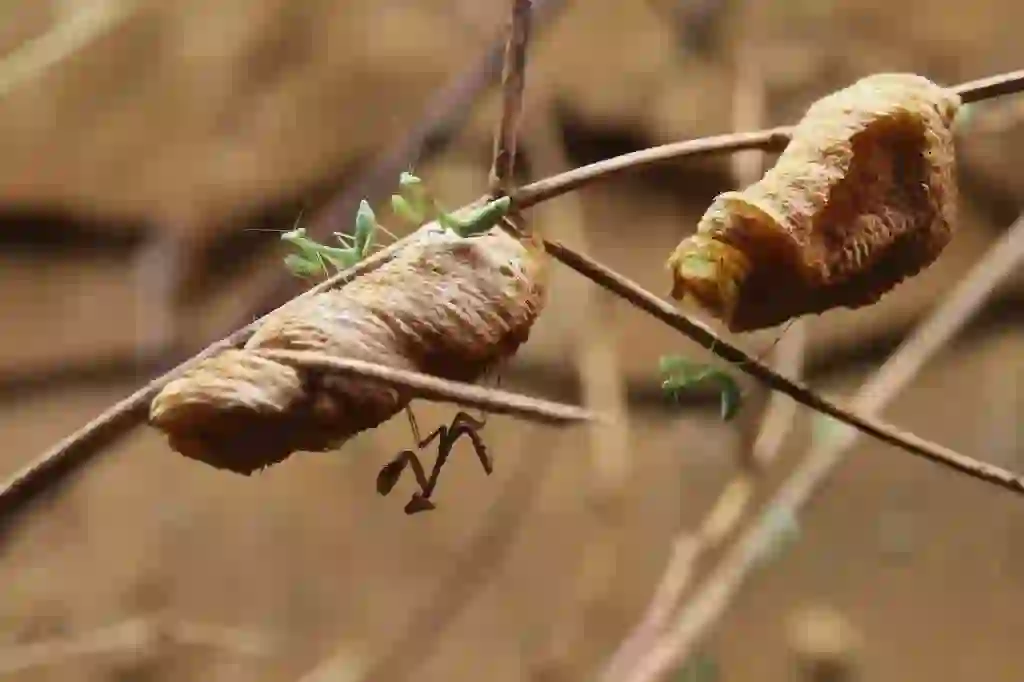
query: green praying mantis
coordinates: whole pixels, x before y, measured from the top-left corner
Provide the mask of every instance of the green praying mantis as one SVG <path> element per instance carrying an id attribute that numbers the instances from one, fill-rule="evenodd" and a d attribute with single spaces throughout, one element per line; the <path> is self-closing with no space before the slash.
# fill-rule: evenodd
<path id="1" fill-rule="evenodd" d="M 679 356 L 663 356 L 660 360 L 660 370 L 663 377 L 662 388 L 670 399 L 677 400 L 682 393 L 702 385 L 713 385 L 719 389 L 720 415 L 725 422 L 733 419 L 741 408 L 743 395 L 740 387 L 734 376 L 723 370 L 708 364 L 696 362 Z"/>

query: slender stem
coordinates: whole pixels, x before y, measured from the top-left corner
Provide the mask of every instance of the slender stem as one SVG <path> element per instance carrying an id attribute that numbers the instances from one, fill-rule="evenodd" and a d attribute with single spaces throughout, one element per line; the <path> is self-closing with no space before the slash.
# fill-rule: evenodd
<path id="1" fill-rule="evenodd" d="M 118 0 L 100 0 L 75 9 L 65 17 L 60 17 L 54 27 L 38 37 L 23 43 L 0 60 L 0 97 L 5 97 L 16 88 L 39 78 L 49 69 L 74 55 L 129 18 L 138 7 L 138 3 Z"/>
<path id="2" fill-rule="evenodd" d="M 509 35 L 506 45 L 502 78 L 502 113 L 495 139 L 493 158 L 489 181 L 491 193 L 495 195 L 508 193 L 512 188 L 519 127 L 522 115 L 527 45 L 529 40 L 531 23 L 532 0 L 510 0 L 511 4 Z"/>
<path id="3" fill-rule="evenodd" d="M 1006 95 L 1020 93 L 1024 88 L 1024 69 L 966 82 L 952 88 L 958 93 L 964 103 L 973 103 Z"/>
<path id="4" fill-rule="evenodd" d="M 418 397 L 430 400 L 455 403 L 460 405 L 537 421 L 550 424 L 562 424 L 590 421 L 596 417 L 590 412 L 582 408 L 529 397 L 497 389 L 488 389 L 477 385 L 445 380 L 434 376 L 353 359 L 332 357 L 318 352 L 273 350 L 258 350 L 258 354 L 281 363 L 348 376 L 370 379 L 394 387 L 413 390 Z"/>
<path id="5" fill-rule="evenodd" d="M 535 182 L 520 189 L 513 197 L 513 205 L 523 209 L 598 181 L 610 178 L 621 173 L 687 157 L 755 149 L 767 151 L 780 151 L 788 144 L 793 129 L 790 125 L 758 131 L 727 134 L 661 145 L 600 161 Z M 1024 69 L 964 83 L 953 87 L 966 104 L 1024 91 Z"/>
<path id="6" fill-rule="evenodd" d="M 683 334 L 717 356 L 733 364 L 771 389 L 787 395 L 799 403 L 875 437 L 881 441 L 977 479 L 1002 487 L 1017 493 L 1024 493 L 1024 479 L 1000 467 L 968 457 L 952 449 L 927 440 L 879 420 L 840 406 L 820 396 L 802 384 L 784 377 L 735 346 L 716 336 L 711 330 L 688 318 L 670 304 L 606 267 L 556 242 L 545 241 L 548 251 L 566 265 Z"/>
<path id="7" fill-rule="evenodd" d="M 684 158 L 754 149 L 770 151 L 783 149 L 790 139 L 791 127 L 782 127 L 752 132 L 727 134 L 672 143 L 649 148 L 596 162 L 526 185 L 513 194 L 513 206 L 524 209 L 583 187 L 596 181 L 606 179 L 628 171 L 638 170 L 648 166 Z"/>

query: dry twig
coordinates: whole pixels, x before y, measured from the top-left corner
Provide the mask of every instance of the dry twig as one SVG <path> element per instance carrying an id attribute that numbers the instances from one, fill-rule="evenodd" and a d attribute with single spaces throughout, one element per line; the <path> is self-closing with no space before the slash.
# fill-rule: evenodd
<path id="1" fill-rule="evenodd" d="M 604 423 L 593 422 L 588 429 L 589 472 L 584 503 L 589 513 L 588 525 L 568 613 L 563 616 L 554 615 L 541 651 L 528 674 L 535 680 L 571 679 L 572 658 L 588 640 L 587 620 L 604 608 L 618 568 L 621 541 L 624 496 L 631 470 L 628 448 L 629 418 L 626 392 L 616 350 L 615 301 L 604 292 L 590 288 L 584 280 L 577 280 L 566 299 L 573 309 L 571 319 L 562 321 L 572 338 L 577 374 L 583 389 L 583 405 L 605 416 Z M 570 167 L 562 132 L 557 124 L 553 96 L 546 94 L 531 138 L 530 156 L 543 171 Z M 549 223 L 568 240 L 582 248 L 588 244 L 584 201 L 577 195 L 563 203 L 551 205 Z"/>
<path id="2" fill-rule="evenodd" d="M 4 96 L 22 84 L 38 78 L 48 69 L 75 54 L 129 17 L 137 7 L 137 3 L 124 0 L 97 0 L 73 12 L 66 18 L 60 18 L 55 26 L 42 35 L 21 45 L 0 61 L 0 97 Z"/>
<path id="3" fill-rule="evenodd" d="M 275 647 L 269 637 L 239 629 L 200 623 L 180 622 L 150 617 L 131 619 L 75 636 L 8 647 L 0 650 L 0 674 L 16 674 L 33 668 L 60 663 L 65 659 L 88 655 L 135 652 L 164 640 L 181 645 L 209 647 L 242 656 L 265 657 Z"/>
<path id="4" fill-rule="evenodd" d="M 518 133 L 522 114 L 525 83 L 526 50 L 530 36 L 532 0 L 511 0 L 511 14 L 508 39 L 506 43 L 502 79 L 502 113 L 494 143 L 493 160 L 489 180 L 492 195 L 507 194 L 512 187 Z"/>
<path id="5" fill-rule="evenodd" d="M 774 391 L 781 392 L 799 403 L 870 435 L 884 442 L 969 476 L 1020 494 L 1024 492 L 1024 479 L 1000 467 L 968 457 L 954 450 L 899 429 L 881 420 L 839 405 L 819 395 L 803 384 L 784 377 L 735 346 L 718 337 L 708 328 L 688 318 L 668 303 L 612 270 L 556 242 L 545 241 L 547 250 L 563 263 L 647 313 L 683 334 L 720 358 L 733 364 Z"/>
<path id="6" fill-rule="evenodd" d="M 808 454 L 788 478 L 758 517 L 713 570 L 693 599 L 680 610 L 674 626 L 656 641 L 630 673 L 616 678 L 630 682 L 652 682 L 666 675 L 672 667 L 685 660 L 722 615 L 746 578 L 758 564 L 764 549 L 777 532 L 776 519 L 779 514 L 796 515 L 835 470 L 856 438 L 856 431 L 845 430 Z M 907 385 L 926 363 L 961 330 L 982 307 L 994 290 L 1024 263 L 1024 219 L 1023 215 L 974 267 L 964 279 L 858 392 L 853 402 L 854 407 L 867 415 L 877 412 Z"/>
<path id="7" fill-rule="evenodd" d="M 318 352 L 271 350 L 260 350 L 258 354 L 281 363 L 346 376 L 355 376 L 378 381 L 389 386 L 414 390 L 419 398 L 441 402 L 451 402 L 459 405 L 551 424 L 565 424 L 591 420 L 595 417 L 586 409 L 529 397 L 497 389 L 489 389 L 481 386 L 446 380 L 431 375 L 394 368 L 354 359 L 333 357 Z"/>
<path id="8" fill-rule="evenodd" d="M 805 387 L 783 378 L 739 349 L 716 337 L 710 330 L 688 319 L 667 303 L 618 274 L 556 242 L 545 241 L 549 253 L 572 268 L 691 338 L 723 359 L 739 365 L 748 374 L 810 408 L 833 417 L 883 441 L 945 465 L 966 474 L 1018 492 L 1024 492 L 1024 482 L 1005 470 L 977 461 L 873 419 L 852 413 L 820 397 Z M 0 520 L 5 518 L 71 469 L 87 461 L 144 420 L 146 405 L 161 387 L 203 359 L 245 342 L 263 318 L 241 329 L 116 404 L 74 434 L 61 441 L 0 485 Z M 523 209 L 623 171 L 686 156 L 745 149 L 773 149 L 786 145 L 789 127 L 719 136 L 657 147 L 592 164 L 528 185 L 512 195 L 514 207 Z M 966 83 L 954 88 L 967 103 L 1024 90 L 1024 69 Z M 342 272 L 302 295 L 309 295 L 341 285 L 384 260 L 402 242 L 397 242 L 347 271 Z"/>
<path id="9" fill-rule="evenodd" d="M 543 179 L 523 187 L 513 195 L 513 205 L 523 209 L 588 185 L 596 181 L 608 179 L 619 174 L 686 157 L 694 157 L 747 150 L 780 151 L 789 143 L 792 126 L 784 126 L 752 132 L 733 133 L 660 145 L 589 164 L 558 175 Z M 1024 91 L 1024 69 L 964 83 L 952 88 L 966 104 Z"/>

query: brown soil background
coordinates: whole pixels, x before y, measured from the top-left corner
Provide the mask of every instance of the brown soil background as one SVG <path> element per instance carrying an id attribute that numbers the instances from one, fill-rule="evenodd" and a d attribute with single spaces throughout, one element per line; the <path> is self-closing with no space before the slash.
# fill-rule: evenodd
<path id="1" fill-rule="evenodd" d="M 0 469 L 10 473 L 152 375 L 152 367 L 107 372 L 106 361 L 171 335 L 192 347 L 204 343 L 243 313 L 282 254 L 270 246 L 221 279 L 203 254 L 257 213 L 283 216 L 270 226 L 286 230 L 313 189 L 349 180 L 370 157 L 414 125 L 432 92 L 483 54 L 502 18 L 505 3 L 456 0 L 179 0 L 50 2 L 0 3 L 0 58 L 89 10 L 120 15 L 79 51 L 0 95 L 0 293 L 3 315 L 0 354 L 0 380 Z M 393 651 L 412 619 L 470 547 L 520 466 L 532 470 L 538 487 L 502 558 L 463 612 L 446 629 L 417 633 L 428 647 L 407 680 L 528 680 L 552 623 L 576 613 L 572 590 L 589 528 L 587 436 L 494 417 L 485 432 L 498 469 L 486 480 L 463 445 L 445 472 L 436 513 L 404 517 L 404 497 L 379 498 L 372 487 L 378 466 L 411 439 L 400 419 L 334 453 L 300 456 L 249 480 L 176 457 L 152 430 L 139 429 L 37 509 L 0 548 L 0 679 L 21 682 L 52 680 L 292 680 L 336 651 L 351 651 L 353 670 Z M 863 441 L 804 516 L 800 542 L 756 574 L 707 644 L 727 680 L 794 680 L 788 622 L 806 608 L 833 608 L 857 631 L 860 679 L 1014 682 L 1024 679 L 1024 508 L 1019 500 L 874 443 Z M 646 145 L 729 131 L 732 90 L 728 48 L 734 35 L 756 55 L 768 93 L 765 126 L 790 122 L 815 98 L 875 70 L 911 70 L 948 84 L 1020 67 L 1024 4 L 1002 0 L 774 2 L 726 14 L 722 36 L 703 52 L 685 44 L 670 17 L 671 2 L 575 1 L 538 32 L 530 59 L 523 150 L 535 167 L 536 127 L 555 116 L 576 164 Z M 572 652 L 574 679 L 586 679 L 640 614 L 679 526 L 694 523 L 731 470 L 735 428 L 717 422 L 712 405 L 672 412 L 657 400 L 657 356 L 695 349 L 637 312 L 615 303 L 612 327 L 630 397 L 628 460 L 632 469 L 621 521 L 625 538 L 607 609 L 586 615 L 586 646 Z M 936 265 L 868 311 L 830 313 L 810 321 L 812 384 L 837 396 L 850 392 L 1008 225 L 1024 197 L 1024 107 L 1019 98 L 979 108 L 961 133 L 963 190 L 959 234 Z M 1018 471 L 1024 470 L 1024 337 L 1016 311 L 1024 293 L 1020 277 L 975 326 L 933 361 L 885 415 L 921 435 Z M 668 290 L 662 262 L 716 193 L 730 186 L 727 158 L 675 164 L 589 188 L 578 195 L 590 253 L 656 291 Z M 108 653 L 58 657 L 19 671 L 4 671 L 30 644 L 79 635 L 156 611 L 173 622 L 213 624 L 268 638 L 259 655 L 159 642 Z M 574 392 L 572 328 L 583 284 L 560 269 L 548 310 L 505 382 L 531 394 L 572 399 Z M 497 99 L 489 94 L 451 145 L 417 170 L 452 204 L 477 197 L 485 183 Z M 169 317 L 150 276 L 178 251 L 177 282 L 197 290 Z M 557 201 L 533 212 L 537 223 L 557 237 L 565 229 Z M 451 407 L 419 407 L 421 424 L 450 419 Z M 158 258 L 136 259 L 142 232 L 157 245 Z M 43 382 L 53 367 L 77 364 L 88 371 Z M 803 432 L 788 444 L 780 472 L 802 451 Z M 750 349 L 764 348 L 775 332 L 741 340 Z"/>

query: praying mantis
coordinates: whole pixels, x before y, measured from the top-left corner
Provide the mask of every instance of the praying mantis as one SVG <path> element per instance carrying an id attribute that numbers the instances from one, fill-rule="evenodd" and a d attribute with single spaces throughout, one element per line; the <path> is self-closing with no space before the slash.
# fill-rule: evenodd
<path id="1" fill-rule="evenodd" d="M 405 513 L 410 514 L 436 509 L 435 503 L 430 499 L 437 485 L 441 470 L 456 442 L 464 436 L 469 439 L 486 474 L 493 472 L 493 461 L 479 433 L 486 422 L 486 413 L 478 419 L 463 411 L 457 413 L 450 424 L 441 426 L 425 438 L 421 437 L 419 427 L 409 406 L 405 410 L 412 430 L 416 449 L 421 450 L 438 440 L 438 453 L 429 477 L 414 449 L 403 450 L 380 470 L 377 480 L 378 494 L 388 495 L 407 468 L 411 469 L 419 487 L 405 507 Z M 382 229 L 369 203 L 363 199 L 357 211 L 352 236 L 334 233 L 341 246 L 324 245 L 308 237 L 304 228 L 296 228 L 281 235 L 281 239 L 298 251 L 285 257 L 284 264 L 292 274 L 304 278 L 330 274 L 328 269 L 343 270 L 351 267 L 370 254 L 377 229 Z M 420 178 L 405 171 L 399 178 L 399 193 L 391 196 L 391 207 L 395 214 L 414 225 L 420 225 L 430 218 L 436 219 L 440 225 L 464 238 L 487 232 L 508 214 L 511 202 L 508 196 L 494 199 L 462 219 L 448 212 L 430 195 Z"/>

